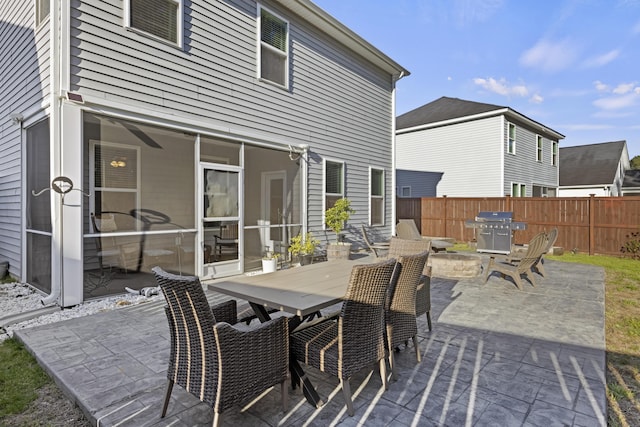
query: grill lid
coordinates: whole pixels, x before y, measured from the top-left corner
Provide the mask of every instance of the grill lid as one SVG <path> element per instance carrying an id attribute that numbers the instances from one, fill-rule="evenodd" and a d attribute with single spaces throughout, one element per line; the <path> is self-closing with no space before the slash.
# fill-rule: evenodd
<path id="1" fill-rule="evenodd" d="M 506 222 L 510 222 L 513 217 L 513 212 L 497 211 L 482 211 L 477 214 L 476 221 L 480 221 L 485 222 L 485 221 Z"/>

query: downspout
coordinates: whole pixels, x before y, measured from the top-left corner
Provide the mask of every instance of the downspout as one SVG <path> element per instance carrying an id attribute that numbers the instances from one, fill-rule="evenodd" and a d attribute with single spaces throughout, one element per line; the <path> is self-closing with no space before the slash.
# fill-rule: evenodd
<path id="1" fill-rule="evenodd" d="M 50 78 L 50 104 L 51 108 L 50 119 L 50 146 L 53 147 L 50 168 L 53 173 L 51 177 L 61 175 L 62 170 L 61 135 L 61 112 L 60 69 L 61 65 L 60 56 L 61 45 L 60 36 L 61 31 L 60 12 L 61 5 L 59 0 L 50 0 L 50 20 L 49 24 L 50 30 L 50 54 L 49 58 L 51 71 Z M 59 264 L 58 278 L 52 277 L 51 293 L 40 301 L 43 305 L 47 305 L 61 302 L 63 290 L 62 285 L 64 269 L 63 236 L 62 222 L 63 198 L 54 198 L 54 192 L 51 192 L 51 212 L 58 214 L 52 215 L 53 241 L 58 240 L 57 249 L 57 256 L 52 256 L 52 261 L 57 260 Z M 52 255 L 56 255 L 52 248 Z"/>
<path id="2" fill-rule="evenodd" d="M 391 189 L 392 209 L 391 216 L 392 220 L 391 229 L 391 235 L 395 236 L 396 232 L 395 228 L 396 220 L 396 196 L 397 198 L 396 189 L 396 84 L 400 79 L 404 77 L 404 71 L 401 71 L 397 76 L 392 74 L 392 88 L 391 99 L 392 103 L 391 108 L 391 122 L 392 154 L 391 158 L 392 162 L 391 179 Z"/>
<path id="3" fill-rule="evenodd" d="M 302 217 L 302 235 L 305 235 L 308 230 L 308 211 L 309 213 L 308 204 L 308 167 L 309 145 L 305 144 L 299 146 L 303 151 L 301 157 L 301 172 L 302 176 L 301 183 L 301 194 L 303 210 L 304 210 Z"/>

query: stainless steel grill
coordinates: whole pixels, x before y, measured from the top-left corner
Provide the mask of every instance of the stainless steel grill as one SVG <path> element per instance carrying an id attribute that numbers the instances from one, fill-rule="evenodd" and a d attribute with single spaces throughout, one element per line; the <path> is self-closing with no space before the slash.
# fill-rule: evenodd
<path id="1" fill-rule="evenodd" d="M 513 212 L 480 212 L 474 220 L 467 220 L 464 227 L 476 229 L 477 252 L 494 253 L 508 254 L 511 250 L 512 235 L 514 230 L 522 230 L 526 229 L 526 223 L 512 221 Z"/>

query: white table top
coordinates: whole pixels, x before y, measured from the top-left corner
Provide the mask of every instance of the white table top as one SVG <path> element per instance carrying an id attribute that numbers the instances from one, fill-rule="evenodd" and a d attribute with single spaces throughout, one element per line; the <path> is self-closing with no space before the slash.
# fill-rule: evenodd
<path id="1" fill-rule="evenodd" d="M 297 315 L 301 317 L 340 302 L 345 295 L 353 266 L 366 263 L 366 261 L 340 261 L 336 260 L 318 263 L 300 267 L 291 268 L 270 273 L 251 276 L 237 276 L 216 280 L 207 286 L 211 290 Z"/>

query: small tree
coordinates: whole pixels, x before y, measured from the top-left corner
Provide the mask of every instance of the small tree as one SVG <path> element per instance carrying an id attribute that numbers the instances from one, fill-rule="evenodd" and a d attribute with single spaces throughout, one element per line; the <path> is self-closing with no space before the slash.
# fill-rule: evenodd
<path id="1" fill-rule="evenodd" d="M 355 211 L 355 210 L 351 208 L 349 199 L 345 198 L 338 199 L 333 206 L 325 211 L 325 222 L 328 227 L 333 230 L 336 235 L 337 241 L 341 241 L 340 234 L 343 229 L 346 222 Z"/>

